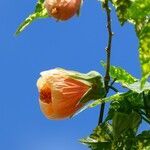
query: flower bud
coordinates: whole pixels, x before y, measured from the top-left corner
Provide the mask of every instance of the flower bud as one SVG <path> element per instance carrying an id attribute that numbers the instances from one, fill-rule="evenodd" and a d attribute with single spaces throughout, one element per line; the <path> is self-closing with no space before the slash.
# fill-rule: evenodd
<path id="1" fill-rule="evenodd" d="M 70 18 L 76 14 L 78 12 L 80 8 L 81 0 L 45 0 L 45 4 L 44 2 L 45 8 L 46 8 L 49 15 L 57 19 L 58 20 L 66 20 Z"/>
<path id="2" fill-rule="evenodd" d="M 54 69 L 42 72 L 40 77 L 37 82 L 37 86 L 39 91 L 39 101 L 41 109 L 45 116 L 50 119 L 62 119 L 67 118 L 71 116 L 82 107 L 83 107 L 85 103 L 92 99 L 97 99 L 101 96 L 100 91 L 102 86 L 102 82 L 100 82 L 101 76 L 97 72 L 96 76 L 94 71 L 94 75 L 93 72 L 86 74 L 82 74 L 77 72 L 64 70 L 59 68 L 55 68 L 57 69 Z"/>

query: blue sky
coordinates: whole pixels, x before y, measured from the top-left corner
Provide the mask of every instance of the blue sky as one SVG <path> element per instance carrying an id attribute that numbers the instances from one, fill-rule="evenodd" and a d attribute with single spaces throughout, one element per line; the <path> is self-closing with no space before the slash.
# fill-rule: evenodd
<path id="1" fill-rule="evenodd" d="M 38 94 L 36 84 L 38 78 L 41 71 L 53 68 L 58 67 L 79 71 L 85 73 L 91 70 L 99 71 L 103 75 L 104 71 L 100 64 L 100 60 L 105 60 L 105 49 L 107 41 L 107 37 L 105 17 L 105 13 L 102 9 L 98 1 L 85 1 L 81 11 L 81 16 L 72 18 L 71 20 L 64 22 L 57 22 L 53 19 L 45 19 L 36 21 L 30 26 L 18 37 L 14 36 L 14 33 L 20 23 L 33 11 L 36 1 L 14 0 L 12 1 L 1 1 L 0 10 L 1 10 L 0 17 L 1 21 L 0 28 L 0 65 L 1 71 L 0 84 L 1 82 L 0 91 L 1 91 L 0 98 L 1 103 L 0 108 L 0 133 L 0 147 L 4 150 L 61 150 L 87 150 L 87 147 L 80 144 L 77 140 L 90 134 L 92 130 L 97 124 L 99 109 L 98 107 L 91 109 L 85 111 L 71 120 L 55 121 L 47 120 L 40 111 L 38 101 Z M 114 33 L 112 51 L 112 64 L 122 67 L 135 76 L 140 77 L 140 72 L 137 47 L 138 49 L 138 42 L 132 25 L 127 24 L 122 28 L 116 18 L 114 11 L 112 12 L 112 24 Z M 147 124 L 143 124 L 140 130 L 148 128 Z"/>

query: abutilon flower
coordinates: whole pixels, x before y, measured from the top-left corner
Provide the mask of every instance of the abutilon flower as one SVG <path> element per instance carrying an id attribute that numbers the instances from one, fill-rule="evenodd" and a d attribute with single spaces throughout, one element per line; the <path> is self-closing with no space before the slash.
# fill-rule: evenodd
<path id="1" fill-rule="evenodd" d="M 96 72 L 97 73 L 95 76 L 91 76 L 93 72 L 88 74 L 82 74 L 77 72 L 64 70 L 59 68 L 55 68 L 57 69 L 54 69 L 42 72 L 40 77 L 37 82 L 37 86 L 39 91 L 39 101 L 41 109 L 45 116 L 50 119 L 62 119 L 67 118 L 71 116 L 82 107 L 83 107 L 86 102 L 92 99 L 95 99 L 99 97 L 99 92 L 101 85 L 96 86 L 98 80 L 99 82 L 100 80 L 100 75 Z"/>
<path id="2" fill-rule="evenodd" d="M 45 0 L 44 5 L 47 10 L 48 14 L 53 17 L 57 19 L 58 20 L 66 20 L 72 17 L 73 16 L 79 11 L 81 3 L 81 0 Z"/>

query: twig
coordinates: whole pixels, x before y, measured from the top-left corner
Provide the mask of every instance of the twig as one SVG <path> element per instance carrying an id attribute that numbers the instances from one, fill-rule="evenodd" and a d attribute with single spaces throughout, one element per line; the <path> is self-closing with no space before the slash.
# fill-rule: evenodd
<path id="1" fill-rule="evenodd" d="M 111 27 L 111 9 L 109 7 L 108 0 L 106 0 L 103 2 L 103 6 L 106 12 L 107 18 L 107 22 L 108 38 L 108 43 L 106 49 L 107 56 L 106 61 L 106 72 L 104 80 L 105 88 L 106 92 L 105 96 L 106 98 L 108 91 L 109 93 L 109 85 L 110 77 L 109 73 L 110 69 L 110 65 L 111 51 L 112 37 L 113 35 Z M 99 118 L 98 125 L 99 125 L 103 122 L 103 118 L 105 106 L 105 104 L 104 102 L 101 106 Z"/>
<path id="2" fill-rule="evenodd" d="M 145 113 L 146 112 L 141 111 L 143 110 L 138 110 L 140 111 L 137 111 L 141 116 L 143 120 L 147 122 L 149 125 L 150 123 L 150 121 L 147 117 Z"/>
<path id="3" fill-rule="evenodd" d="M 108 84 L 108 88 L 113 90 L 113 91 L 117 93 L 118 92 L 120 92 L 114 87 L 113 86 L 113 85 L 117 79 L 116 77 L 110 84 L 109 86 Z"/>
<path id="4" fill-rule="evenodd" d="M 110 86 L 112 86 L 115 82 L 117 79 L 116 77 L 111 83 Z"/>
<path id="5" fill-rule="evenodd" d="M 117 92 L 115 93 L 119 92 L 115 87 L 111 86 L 109 86 L 109 89 L 111 89 L 115 92 Z"/>
<path id="6" fill-rule="evenodd" d="M 142 119 L 148 123 L 149 124 L 150 124 L 150 120 L 149 120 L 143 116 L 142 115 Z"/>

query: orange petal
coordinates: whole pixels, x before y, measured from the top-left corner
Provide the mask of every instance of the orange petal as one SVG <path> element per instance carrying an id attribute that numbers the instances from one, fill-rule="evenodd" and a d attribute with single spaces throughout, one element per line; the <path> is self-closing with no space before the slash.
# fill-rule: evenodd
<path id="1" fill-rule="evenodd" d="M 48 103 L 45 103 L 40 100 L 39 101 L 41 110 L 47 118 L 52 119 L 53 117 L 54 111 L 53 113 L 52 103 L 46 104 Z"/>

